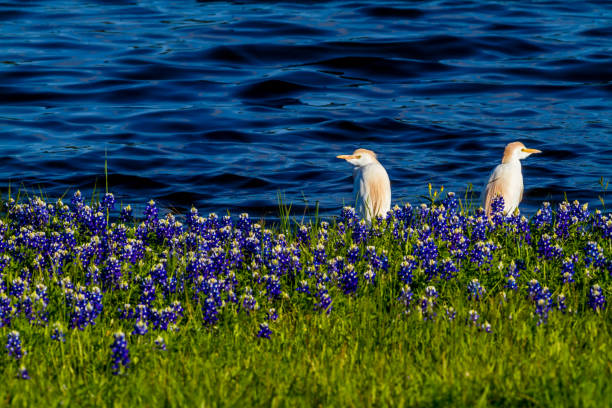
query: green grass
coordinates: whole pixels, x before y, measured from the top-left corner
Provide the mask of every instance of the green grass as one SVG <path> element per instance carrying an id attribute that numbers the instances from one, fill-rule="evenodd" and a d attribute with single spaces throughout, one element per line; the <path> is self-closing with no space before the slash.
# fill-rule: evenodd
<path id="1" fill-rule="evenodd" d="M 245 286 L 251 286 L 260 308 L 249 314 L 229 302 L 221 309 L 217 325 L 203 325 L 201 308 L 192 298 L 191 290 L 173 295 L 170 300 L 180 300 L 186 312 L 176 332 L 151 331 L 144 336 L 129 335 L 134 324 L 118 318 L 117 309 L 126 302 L 139 303 L 137 276 L 145 276 L 162 257 L 167 241 L 151 239 L 150 249 L 140 265 L 122 268 L 129 290 L 110 290 L 104 293 L 104 311 L 94 325 L 81 330 L 68 328 L 70 311 L 65 305 L 61 288 L 48 271 L 32 266 L 37 251 L 22 247 L 23 260 L 12 257 L 2 276 L 9 285 L 25 266 L 31 269 L 34 282 L 42 282 L 49 288 L 50 325 L 32 325 L 23 316 L 13 319 L 12 326 L 0 328 L 0 344 L 3 348 L 10 330 L 18 330 L 27 355 L 19 362 L 0 351 L 0 404 L 15 406 L 349 406 L 499 406 L 604 407 L 612 405 L 612 356 L 610 348 L 610 307 L 594 312 L 588 305 L 589 288 L 597 282 L 610 300 L 610 275 L 604 267 L 586 267 L 582 252 L 587 241 L 596 240 L 608 260 L 612 258 L 612 241 L 593 228 L 582 234 L 579 227 L 593 224 L 593 217 L 571 227 L 569 237 L 556 239 L 566 255 L 580 254 L 574 284 L 563 284 L 560 277 L 561 259 L 549 260 L 537 256 L 537 241 L 545 231 L 532 227 L 532 245 L 520 244 L 519 234 L 492 231 L 487 236 L 501 248 L 495 252 L 490 267 L 465 262 L 455 279 L 428 281 L 421 267 L 415 272 L 412 287 L 415 297 L 408 313 L 397 299 L 403 286 L 397 274 L 404 255 L 415 252 L 416 236 L 404 241 L 393 238 L 391 229 L 375 226 L 380 236 L 371 238 L 367 244 L 389 251 L 389 272 L 377 271 L 376 285 L 366 285 L 363 276 L 367 260 L 355 264 L 360 278 L 357 293 L 345 295 L 332 276 L 327 286 L 333 301 L 330 315 L 314 310 L 315 298 L 295 291 L 297 281 L 307 278 L 314 293 L 315 282 L 303 272 L 293 280 L 285 276 L 281 279 L 284 296 L 270 300 L 252 273 L 269 274 L 266 266 L 233 270 L 239 283 L 237 296 L 242 297 Z M 538 326 L 533 302 L 526 298 L 526 283 L 533 278 L 550 287 L 554 296 L 565 293 L 568 312 L 551 310 L 548 321 Z M 114 331 L 125 331 L 132 362 L 120 375 L 112 375 L 110 350 Z M 345 256 L 352 235 L 341 233 L 333 222 L 325 245 L 329 257 Z M 417 304 L 427 285 L 434 285 L 438 291 L 435 321 L 424 321 Z M 521 274 L 518 293 L 505 289 L 505 269 L 511 260 L 523 259 L 527 267 Z M 272 237 L 284 232 L 289 245 L 296 242 L 296 224 L 290 223 L 287 207 L 282 224 L 272 227 Z M 278 310 L 279 320 L 270 323 L 271 339 L 255 337 L 270 306 Z M 312 253 L 321 225 L 313 223 L 310 235 L 313 244 L 300 246 L 303 266 L 312 261 Z M 475 277 L 488 290 L 483 300 L 468 300 L 466 286 Z M 490 334 L 467 322 L 468 311 L 474 309 L 493 326 Z M 85 271 L 77 258 L 63 268 L 74 283 L 82 282 Z M 184 275 L 187 262 L 179 256 L 168 256 L 170 275 Z M 54 321 L 62 323 L 67 337 L 65 344 L 50 339 Z M 10 216 L 4 215 L 5 239 L 19 233 Z M 39 228 L 48 235 L 62 223 L 53 218 Z M 28 369 L 31 380 L 20 380 L 15 373 L 22 362 Z M 154 340 L 160 334 L 166 339 L 167 351 L 155 350 Z M 77 232 L 77 243 L 88 242 L 92 234 L 85 229 Z M 453 306 L 457 312 L 456 320 L 446 319 L 444 306 Z M 442 240 L 437 239 L 441 259 L 450 255 Z M 169 302 L 158 295 L 155 305 L 161 307 Z M 133 237 L 136 229 L 130 225 L 127 237 Z"/>

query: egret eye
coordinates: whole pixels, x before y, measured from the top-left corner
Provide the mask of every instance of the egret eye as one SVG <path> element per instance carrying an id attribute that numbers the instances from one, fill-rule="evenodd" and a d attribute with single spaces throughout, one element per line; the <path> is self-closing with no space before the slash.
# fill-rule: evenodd
<path id="1" fill-rule="evenodd" d="M 357 159 L 361 159 L 361 155 L 357 155 L 356 157 Z"/>

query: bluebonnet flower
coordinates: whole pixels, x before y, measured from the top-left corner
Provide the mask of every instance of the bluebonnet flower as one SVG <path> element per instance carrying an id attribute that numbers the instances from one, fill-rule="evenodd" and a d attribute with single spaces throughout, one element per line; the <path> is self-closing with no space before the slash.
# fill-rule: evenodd
<path id="1" fill-rule="evenodd" d="M 275 308 L 270 308 L 267 313 L 266 315 L 266 319 L 270 321 L 276 321 L 278 318 L 278 314 Z"/>
<path id="2" fill-rule="evenodd" d="M 165 351 L 166 349 L 166 344 L 164 339 L 162 336 L 158 336 L 154 342 L 156 349 L 159 350 Z"/>
<path id="3" fill-rule="evenodd" d="M 134 335 L 141 335 L 139 336 L 145 335 L 148 331 L 147 323 L 142 320 L 138 320 L 134 325 L 134 329 L 131 334 Z"/>
<path id="4" fill-rule="evenodd" d="M 341 211 L 340 219 L 341 217 L 342 222 L 346 224 L 349 227 L 347 228 L 351 228 L 358 222 L 358 218 L 357 218 L 355 209 L 352 207 L 346 206 L 345 205 Z"/>
<path id="5" fill-rule="evenodd" d="M 268 324 L 268 323 L 263 322 L 265 323 L 260 323 L 259 328 L 260 328 L 257 334 L 257 337 L 269 339 L 272 332 Z"/>
<path id="6" fill-rule="evenodd" d="M 61 324 L 58 322 L 56 322 L 53 327 L 53 330 L 51 334 L 51 339 L 55 340 L 59 342 L 65 343 L 65 334 L 63 331 Z"/>
<path id="7" fill-rule="evenodd" d="M 121 264 L 118 259 L 113 256 L 108 259 L 108 260 L 106 265 L 103 270 L 102 277 L 104 283 L 104 287 L 107 289 L 111 287 L 116 287 L 122 276 L 121 268 Z"/>
<path id="8" fill-rule="evenodd" d="M 509 275 L 506 285 L 503 287 L 516 291 L 518 290 L 518 287 L 517 282 L 515 277 L 511 275 L 510 277 Z"/>
<path id="9" fill-rule="evenodd" d="M 450 240 L 450 251 L 452 256 L 457 259 L 463 259 L 466 257 L 468 248 L 470 244 L 470 240 L 464 234 L 462 228 L 454 228 L 451 233 Z"/>
<path id="10" fill-rule="evenodd" d="M 121 366 L 123 366 L 124 370 L 128 368 L 130 361 L 129 352 L 124 332 L 116 332 L 114 335 L 114 341 L 111 346 L 112 354 L 111 359 L 113 363 L 112 367 L 114 375 L 118 375 L 121 371 Z"/>
<path id="11" fill-rule="evenodd" d="M 481 328 L 479 328 L 487 333 L 491 333 L 492 329 L 492 328 L 491 324 L 487 321 L 485 321 L 481 326 Z"/>
<path id="12" fill-rule="evenodd" d="M 612 239 L 612 218 L 608 215 L 603 215 L 600 210 L 596 210 L 593 225 L 601 232 L 604 239 Z"/>
<path id="13" fill-rule="evenodd" d="M 552 210 L 549 202 L 543 202 L 541 208 L 537 212 L 534 218 L 534 225 L 538 228 L 540 228 L 551 225 L 552 221 Z"/>
<path id="14" fill-rule="evenodd" d="M 486 217 L 483 210 L 481 208 L 477 210 L 481 213 L 473 220 L 473 228 L 471 234 L 471 240 L 475 242 L 481 241 L 485 240 L 486 236 L 486 230 L 487 224 Z"/>
<path id="15" fill-rule="evenodd" d="M 453 321 L 455 319 L 456 315 L 456 310 L 452 307 L 445 306 L 445 314 L 447 318 L 449 321 Z"/>
<path id="16" fill-rule="evenodd" d="M 338 276 L 343 273 L 344 269 L 344 259 L 340 256 L 339 256 L 328 261 L 328 273 L 334 278 L 332 279 L 337 279 Z"/>
<path id="17" fill-rule="evenodd" d="M 24 350 L 22 350 L 22 345 L 20 335 L 20 333 L 16 331 L 12 331 L 8 333 L 7 340 L 6 348 L 9 356 L 11 356 L 16 360 L 20 360 L 27 352 Z"/>
<path id="18" fill-rule="evenodd" d="M 505 275 L 508 279 L 507 283 L 505 287 L 515 291 L 518 289 L 517 282 L 517 280 L 520 276 L 520 266 L 513 260 L 508 267 L 507 273 Z"/>
<path id="19" fill-rule="evenodd" d="M 428 238 L 424 241 L 419 240 L 416 245 L 415 252 L 415 256 L 423 262 L 423 264 L 427 264 L 429 260 L 436 260 L 438 255 L 438 248 L 432 238 Z"/>
<path id="20" fill-rule="evenodd" d="M 473 324 L 475 327 L 477 324 L 477 322 L 480 316 L 477 311 L 476 311 L 472 309 L 468 313 L 468 318 L 467 316 L 466 321 L 469 325 L 470 323 Z"/>
<path id="21" fill-rule="evenodd" d="M 411 284 L 413 279 L 413 273 L 417 266 L 415 257 L 411 255 L 404 257 L 399 269 L 398 274 L 401 281 L 406 284 Z"/>
<path id="22" fill-rule="evenodd" d="M 252 293 L 252 291 L 250 287 L 246 287 L 244 296 L 243 297 L 242 304 L 248 315 L 251 311 L 255 311 L 259 309 L 258 303 L 257 302 Z"/>
<path id="23" fill-rule="evenodd" d="M 473 299 L 478 301 L 479 300 L 483 297 L 486 292 L 485 288 L 481 286 L 481 285 L 478 279 L 474 278 L 469 282 L 467 287 L 468 291 L 468 300 L 472 300 Z"/>
<path id="24" fill-rule="evenodd" d="M 347 255 L 347 261 L 352 264 L 356 264 L 360 257 L 360 250 L 358 246 L 354 244 L 352 244 L 349 248 Z"/>
<path id="25" fill-rule="evenodd" d="M 106 193 L 102 199 L 101 203 L 101 207 L 108 210 L 112 210 L 114 209 L 115 201 L 114 195 L 111 193 Z"/>
<path id="26" fill-rule="evenodd" d="M 204 297 L 201 308 L 203 316 L 203 323 L 209 326 L 214 325 L 218 320 L 219 306 L 220 308 L 222 304 L 219 297 L 217 296 L 218 292 L 209 294 L 208 297 Z"/>
<path id="27" fill-rule="evenodd" d="M 87 291 L 82 288 L 78 288 L 75 295 L 69 292 L 66 298 L 67 304 L 72 307 L 70 319 L 70 327 L 82 330 L 89 325 L 95 325 L 95 320 L 100 314 L 103 308 L 101 291 L 98 287 L 94 287 L 89 291 Z"/>
<path id="28" fill-rule="evenodd" d="M 404 306 L 404 311 L 405 313 L 409 313 L 411 307 L 411 303 L 414 296 L 414 294 L 408 284 L 405 284 L 401 290 L 400 296 L 398 297 L 398 301 L 400 301 Z"/>
<path id="29" fill-rule="evenodd" d="M 301 225 L 297 232 L 297 237 L 299 242 L 307 246 L 310 244 L 310 231 L 308 227 L 304 225 Z"/>
<path id="30" fill-rule="evenodd" d="M 491 206 L 491 211 L 490 218 L 491 216 L 492 226 L 495 228 L 502 225 L 504 222 L 505 217 L 504 212 L 505 203 L 504 198 L 500 195 L 499 195 L 492 199 Z M 510 216 L 513 214 L 508 214 L 506 215 Z"/>
<path id="31" fill-rule="evenodd" d="M 539 291 L 535 294 L 536 313 L 539 318 L 537 324 L 539 325 L 547 322 L 548 318 L 548 314 L 553 305 L 552 294 L 548 288 L 549 287 L 544 287 Z"/>
<path id="32" fill-rule="evenodd" d="M 143 210 L 143 214 L 147 222 L 151 223 L 157 221 L 158 215 L 158 210 L 156 204 L 154 200 L 150 200 L 147 205 L 144 211 Z"/>
<path id="33" fill-rule="evenodd" d="M 30 379 L 30 377 L 25 365 L 20 365 L 19 372 L 19 376 L 20 378 L 25 380 Z"/>
<path id="34" fill-rule="evenodd" d="M 373 284 L 375 283 L 376 273 L 372 268 L 372 267 L 368 265 L 365 272 L 364 273 L 364 281 L 365 279 L 366 283 L 374 285 Z"/>
<path id="35" fill-rule="evenodd" d="M 19 276 L 12 281 L 12 285 L 9 289 L 9 294 L 17 298 L 21 298 L 24 293 L 27 286 L 27 280 L 25 283 Z"/>
<path id="36" fill-rule="evenodd" d="M 449 215 L 453 215 L 457 213 L 458 212 L 459 202 L 454 192 L 448 192 L 446 198 L 442 201 L 442 205 L 446 208 L 446 210 Z"/>
<path id="37" fill-rule="evenodd" d="M 431 237 L 432 231 L 431 227 L 427 224 L 425 224 L 420 227 L 417 232 L 419 241 L 425 241 L 429 238 Z"/>
<path id="38" fill-rule="evenodd" d="M 247 232 L 247 233 L 251 230 L 252 224 L 250 219 L 248 213 L 241 213 L 236 224 L 236 228 L 241 231 L 243 232 Z"/>
<path id="39" fill-rule="evenodd" d="M 316 269 L 320 266 L 325 264 L 326 260 L 326 255 L 325 246 L 320 241 L 316 246 L 314 253 L 314 259 L 313 263 Z"/>
<path id="40" fill-rule="evenodd" d="M 280 279 L 275 275 L 265 275 L 264 280 L 266 283 L 266 293 L 270 299 L 276 299 L 280 298 L 282 292 Z"/>
<path id="41" fill-rule="evenodd" d="M 329 315 L 333 308 L 332 304 L 332 300 L 325 285 L 320 282 L 317 287 L 317 291 L 316 295 L 317 301 L 315 304 L 314 310 L 317 310 L 321 312 L 324 311 Z"/>
<path id="42" fill-rule="evenodd" d="M 84 201 L 81 193 L 78 189 L 73 195 L 73 196 L 71 199 L 71 205 L 74 207 L 78 207 L 79 205 L 83 205 Z"/>
<path id="43" fill-rule="evenodd" d="M 526 217 L 522 216 L 521 216 L 517 225 L 518 230 L 522 235 L 523 240 L 530 245 L 531 241 L 531 229 L 529 225 L 529 221 Z"/>
<path id="44" fill-rule="evenodd" d="M 567 237 L 569 234 L 569 227 L 573 224 L 579 220 L 572 216 L 570 204 L 565 201 L 559 204 L 556 216 L 555 234 L 560 237 Z"/>
<path id="45" fill-rule="evenodd" d="M 346 268 L 345 272 L 340 275 L 339 280 L 340 286 L 345 294 L 351 294 L 356 292 L 358 287 L 358 276 L 353 265 L 349 264 Z"/>
<path id="46" fill-rule="evenodd" d="M 557 296 L 557 309 L 563 313 L 565 313 L 567 306 L 565 302 L 566 300 L 566 296 L 562 293 Z"/>
<path id="47" fill-rule="evenodd" d="M 438 272 L 438 265 L 436 260 L 432 259 L 431 259 L 424 262 L 424 271 L 426 275 L 427 280 L 430 281 L 435 277 L 437 276 Z"/>
<path id="48" fill-rule="evenodd" d="M 328 240 L 329 236 L 329 223 L 325 221 L 320 222 L 320 227 L 318 232 L 318 236 L 319 242 L 325 242 Z"/>
<path id="49" fill-rule="evenodd" d="M 434 308 L 436 305 L 436 299 L 439 295 L 437 291 L 434 286 L 428 286 L 425 290 L 425 296 L 422 297 L 420 303 L 421 308 L 420 309 L 423 320 L 434 320 L 436 315 Z"/>
<path id="50" fill-rule="evenodd" d="M 296 288 L 296 291 L 306 294 L 311 294 L 310 291 L 308 282 L 305 280 L 301 280 Z"/>
<path id="51" fill-rule="evenodd" d="M 562 253 L 562 248 L 558 244 L 552 245 L 552 238 L 547 234 L 543 234 L 538 243 L 538 252 L 539 256 L 548 259 L 555 259 L 561 257 Z"/>
<path id="52" fill-rule="evenodd" d="M 533 279 L 528 282 L 528 299 L 535 301 L 537 297 L 537 296 L 542 289 L 542 288 L 540 284 L 537 280 Z"/>
<path id="53" fill-rule="evenodd" d="M 128 205 L 120 210 L 120 221 L 127 224 L 132 222 L 133 220 L 132 209 L 130 205 Z"/>
<path id="54" fill-rule="evenodd" d="M 476 263 L 480 266 L 486 264 L 490 265 L 493 257 L 493 251 L 497 249 L 497 246 L 491 241 L 484 242 L 482 241 L 477 241 L 470 253 L 471 259 L 470 257 L 471 262 Z"/>
<path id="55" fill-rule="evenodd" d="M 455 277 L 458 272 L 458 268 L 452 260 L 448 258 L 447 258 L 443 260 L 441 265 L 439 269 L 441 279 L 450 280 Z"/>
<path id="56" fill-rule="evenodd" d="M 594 284 L 590 289 L 588 297 L 589 297 L 589 306 L 595 311 L 603 311 L 606 306 L 606 300 L 604 295 L 602 289 L 599 284 Z"/>
<path id="57" fill-rule="evenodd" d="M 588 267 L 592 265 L 596 267 L 604 266 L 606 260 L 603 254 L 603 250 L 598 243 L 593 241 L 589 241 L 586 245 L 584 250 L 585 254 L 584 261 L 586 266 Z"/>
<path id="58" fill-rule="evenodd" d="M 367 239 L 367 224 L 365 220 L 362 220 L 355 224 L 355 226 L 352 235 L 353 241 L 357 244 L 364 243 Z"/>
<path id="59" fill-rule="evenodd" d="M 570 257 L 566 257 L 562 264 L 561 271 L 562 275 L 563 283 L 574 283 L 575 266 L 578 261 L 578 256 L 575 254 Z"/>
<path id="60" fill-rule="evenodd" d="M 404 225 L 404 226 L 408 226 L 412 224 L 414 211 L 413 212 L 413 208 L 410 203 L 406 203 L 401 210 L 401 213 L 396 213 L 396 218 L 405 224 Z"/>

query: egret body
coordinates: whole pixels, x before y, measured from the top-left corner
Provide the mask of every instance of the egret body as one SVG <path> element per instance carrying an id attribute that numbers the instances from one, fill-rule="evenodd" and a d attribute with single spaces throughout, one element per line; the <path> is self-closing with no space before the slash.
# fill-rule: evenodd
<path id="1" fill-rule="evenodd" d="M 526 148 L 522 142 L 512 142 L 507 145 L 505 149 L 502 161 L 493 171 L 490 176 L 483 195 L 482 204 L 488 217 L 491 212 L 491 204 L 496 196 L 501 195 L 504 200 L 504 213 L 511 215 L 518 206 L 522 199 L 524 189 L 523 184 L 522 169 L 520 160 L 524 159 L 534 153 L 541 153 L 541 150 Z"/>
<path id="2" fill-rule="evenodd" d="M 377 159 L 376 155 L 373 151 L 361 148 L 354 151 L 352 155 L 340 155 L 336 158 L 344 159 L 354 166 L 353 171 L 354 184 L 353 192 L 355 199 L 356 209 L 367 222 L 371 222 L 372 218 L 379 216 L 383 216 L 390 210 L 391 198 L 391 190 L 389 177 L 385 169 Z"/>

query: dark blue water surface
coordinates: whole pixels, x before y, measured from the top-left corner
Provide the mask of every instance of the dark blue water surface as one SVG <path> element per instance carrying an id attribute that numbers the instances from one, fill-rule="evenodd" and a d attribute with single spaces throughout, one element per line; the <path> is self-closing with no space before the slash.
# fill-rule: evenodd
<path id="1" fill-rule="evenodd" d="M 276 216 L 278 190 L 298 213 L 320 201 L 321 214 L 337 214 L 343 203 L 351 201 L 351 167 L 334 156 L 362 147 L 374 150 L 391 177 L 394 202 L 423 202 L 418 196 L 427 193 L 427 182 L 462 193 L 471 182 L 478 193 L 509 142 L 518 140 L 545 153 L 524 160 L 525 196 L 521 209 L 529 214 L 544 200 L 579 199 L 597 206 L 601 189 L 597 180 L 612 176 L 612 6 L 610 2 L 568 1 L 515 2 L 471 1 L 379 2 L 296 2 L 98 1 L 8 1 L 0 4 L 0 187 L 5 198 L 8 187 L 57 198 L 78 188 L 90 193 L 95 185 L 104 188 L 104 163 L 107 156 L 110 188 L 123 203 L 143 204 L 152 197 L 167 207 L 183 211 L 193 204 L 205 212 L 246 211 L 259 216 Z"/>

